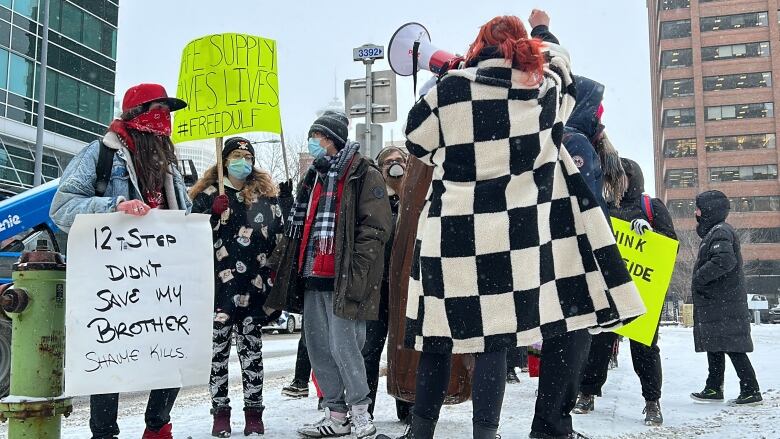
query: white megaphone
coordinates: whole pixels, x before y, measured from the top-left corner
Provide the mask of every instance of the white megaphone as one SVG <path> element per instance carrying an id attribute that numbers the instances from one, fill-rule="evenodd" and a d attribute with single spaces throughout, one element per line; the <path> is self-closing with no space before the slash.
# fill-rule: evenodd
<path id="1" fill-rule="evenodd" d="M 419 23 L 411 22 L 400 27 L 393 35 L 388 45 L 389 55 L 388 59 L 391 69 L 400 76 L 409 76 L 415 74 L 420 68 L 428 70 L 437 75 L 444 73 L 450 68 L 456 67 L 454 61 L 461 61 L 462 59 L 453 54 L 439 49 L 431 44 L 430 35 L 425 27 Z M 418 60 L 415 67 L 413 56 L 415 44 L 417 46 Z"/>

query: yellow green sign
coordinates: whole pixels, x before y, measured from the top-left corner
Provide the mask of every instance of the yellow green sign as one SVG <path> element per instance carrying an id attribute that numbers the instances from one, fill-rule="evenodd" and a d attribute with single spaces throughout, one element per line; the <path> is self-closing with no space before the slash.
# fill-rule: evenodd
<path id="1" fill-rule="evenodd" d="M 281 133 L 277 65 L 277 46 L 274 40 L 244 34 L 228 33 L 205 36 L 190 42 L 183 51 L 176 95 L 188 103 L 188 107 L 174 113 L 173 142 L 213 138 L 253 131 Z"/>
<path id="2" fill-rule="evenodd" d="M 628 324 L 614 331 L 631 339 L 650 346 L 654 337 L 659 321 L 665 298 L 671 279 L 677 255 L 678 242 L 667 237 L 654 232 L 647 232 L 640 236 L 631 230 L 630 223 L 613 217 L 612 222 L 615 238 L 622 256 L 647 309 L 647 313 Z"/>

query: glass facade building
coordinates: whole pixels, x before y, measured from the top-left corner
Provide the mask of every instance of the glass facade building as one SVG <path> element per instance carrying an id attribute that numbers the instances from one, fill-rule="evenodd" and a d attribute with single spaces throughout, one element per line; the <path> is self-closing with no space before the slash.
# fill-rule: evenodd
<path id="1" fill-rule="evenodd" d="M 43 169 L 44 181 L 58 177 L 72 156 L 86 143 L 96 139 L 104 133 L 114 114 L 114 104 L 117 34 L 119 0 L 50 0 L 48 63 L 46 82 L 46 109 Z M 43 14 L 44 0 L 0 0 L 0 191 L 7 195 L 20 192 L 32 186 L 35 130 L 37 124 L 38 86 L 41 76 L 40 62 L 43 31 Z"/>

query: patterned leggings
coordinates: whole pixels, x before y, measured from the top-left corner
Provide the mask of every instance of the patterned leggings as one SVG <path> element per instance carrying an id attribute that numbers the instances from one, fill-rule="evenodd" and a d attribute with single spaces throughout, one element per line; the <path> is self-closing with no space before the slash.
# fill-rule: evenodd
<path id="1" fill-rule="evenodd" d="M 213 353 L 210 383 L 210 389 L 212 404 L 215 409 L 229 407 L 230 400 L 228 396 L 228 367 L 232 341 L 232 334 L 235 333 L 237 353 L 241 364 L 245 407 L 263 408 L 263 386 L 264 374 L 262 358 L 262 326 L 255 323 L 252 317 L 247 317 L 241 320 L 230 320 L 227 324 L 214 321 L 213 340 Z"/>

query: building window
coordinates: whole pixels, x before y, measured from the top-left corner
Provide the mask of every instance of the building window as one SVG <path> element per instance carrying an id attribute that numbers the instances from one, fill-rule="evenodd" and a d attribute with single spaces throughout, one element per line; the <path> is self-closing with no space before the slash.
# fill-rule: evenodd
<path id="1" fill-rule="evenodd" d="M 687 78 L 683 79 L 679 79 L 663 80 L 662 87 L 663 98 L 672 98 L 686 96 L 690 96 L 694 94 L 694 83 L 692 78 Z"/>
<path id="2" fill-rule="evenodd" d="M 711 182 L 751 181 L 770 180 L 777 180 L 777 165 L 772 164 L 770 165 L 740 166 L 720 167 L 714 167 L 709 169 Z"/>
<path id="3" fill-rule="evenodd" d="M 739 58 L 764 57 L 768 57 L 770 52 L 770 46 L 769 42 L 757 42 L 753 43 L 747 43 L 730 45 L 702 47 L 702 61 L 712 61 Z"/>
<path id="4" fill-rule="evenodd" d="M 693 108 L 684 108 L 682 109 L 675 109 L 665 110 L 663 116 L 663 127 L 680 127 L 695 126 L 695 112 Z"/>
<path id="5" fill-rule="evenodd" d="M 0 88 L 7 89 L 8 78 L 8 74 L 9 54 L 5 49 L 0 48 Z"/>
<path id="6" fill-rule="evenodd" d="M 682 169 L 671 169 L 666 171 L 664 182 L 667 188 L 689 188 L 698 186 L 698 174 L 696 169 L 688 168 Z"/>
<path id="7" fill-rule="evenodd" d="M 36 20 L 38 19 L 38 0 L 14 0 L 13 10 L 16 12 L 26 17 Z"/>
<path id="8" fill-rule="evenodd" d="M 57 86 L 58 94 L 56 102 L 56 106 L 61 109 L 74 114 L 78 114 L 78 99 L 79 89 L 78 82 L 74 79 L 64 75 L 58 75 L 57 82 Z"/>
<path id="9" fill-rule="evenodd" d="M 11 53 L 10 58 L 9 80 L 8 89 L 12 92 L 25 97 L 32 98 L 33 94 L 33 81 L 34 71 L 32 61 L 15 54 Z"/>
<path id="10" fill-rule="evenodd" d="M 55 0 L 50 4 L 51 28 L 76 41 L 112 59 L 116 59 L 116 28 L 104 22 L 66 1 Z M 97 10 L 98 3 L 93 3 L 91 9 L 96 15 L 106 18 L 106 11 Z"/>
<path id="11" fill-rule="evenodd" d="M 661 23 L 660 30 L 660 39 L 671 39 L 689 37 L 691 36 L 691 22 L 689 18 L 684 20 L 668 21 Z"/>
<path id="12" fill-rule="evenodd" d="M 711 91 L 728 90 L 752 88 L 763 88 L 772 86 L 771 72 L 759 72 L 755 73 L 749 73 L 726 75 L 703 77 L 703 85 L 704 91 Z"/>
<path id="13" fill-rule="evenodd" d="M 690 0 L 660 0 L 659 5 L 662 10 L 669 10 L 685 8 L 690 8 Z"/>
<path id="14" fill-rule="evenodd" d="M 718 137 L 706 137 L 705 142 L 707 152 L 737 151 L 761 149 L 774 149 L 776 140 L 775 134 L 753 134 L 751 135 L 728 136 Z"/>
<path id="15" fill-rule="evenodd" d="M 738 234 L 745 236 L 745 240 L 750 244 L 759 244 L 776 243 L 780 242 L 780 228 L 754 228 L 750 229 L 737 229 Z"/>
<path id="16" fill-rule="evenodd" d="M 687 217 L 689 218 L 694 216 L 696 207 L 695 206 L 695 200 L 691 199 L 672 199 L 674 200 L 669 200 L 667 206 L 670 213 L 673 217 L 682 218 Z"/>
<path id="17" fill-rule="evenodd" d="M 687 138 L 685 139 L 673 139 L 665 140 L 664 145 L 664 153 L 665 157 L 670 158 L 693 157 L 697 156 L 696 145 L 696 138 Z"/>
<path id="18" fill-rule="evenodd" d="M 738 197 L 730 198 L 731 210 L 737 212 L 776 212 L 780 211 L 780 195 L 773 196 Z"/>
<path id="19" fill-rule="evenodd" d="M 688 48 L 689 49 L 675 49 L 662 51 L 661 56 L 661 68 L 678 68 L 690 66 L 692 65 L 692 49 Z"/>
<path id="20" fill-rule="evenodd" d="M 768 12 L 752 12 L 740 14 L 720 16 L 704 17 L 700 17 L 700 28 L 701 32 L 706 32 L 722 30 L 728 30 L 755 27 L 764 27 L 768 26 Z"/>
<path id="21" fill-rule="evenodd" d="M 729 105 L 708 107 L 706 109 L 706 121 L 714 121 L 736 119 L 741 119 L 762 118 L 773 117 L 773 103 L 756 103 L 750 104 Z"/>

